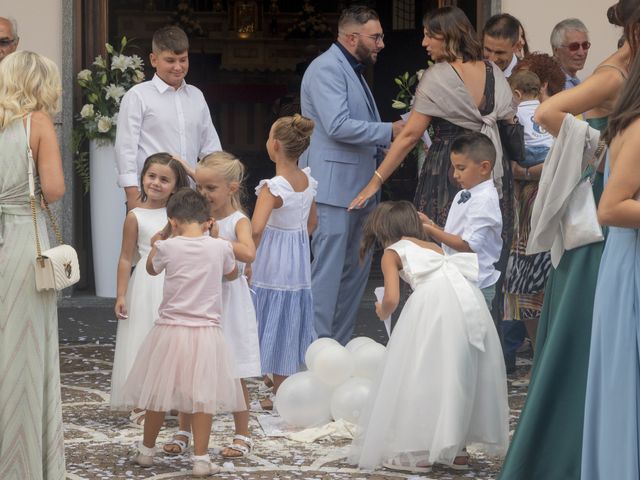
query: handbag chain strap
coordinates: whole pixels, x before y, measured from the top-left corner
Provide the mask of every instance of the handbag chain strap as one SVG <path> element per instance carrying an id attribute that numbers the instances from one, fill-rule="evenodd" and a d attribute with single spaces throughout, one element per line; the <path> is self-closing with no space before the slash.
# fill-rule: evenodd
<path id="1" fill-rule="evenodd" d="M 27 145 L 28 167 L 28 176 L 30 203 L 33 224 L 35 232 L 36 252 L 36 257 L 41 266 L 43 266 L 44 260 L 42 254 L 39 233 L 37 225 L 35 193 L 35 183 L 33 170 L 35 163 L 33 157 L 33 153 L 30 144 L 31 118 L 31 114 L 28 114 L 26 121 L 26 133 Z M 60 245 L 64 244 L 63 240 L 53 215 L 46 200 L 42 194 L 41 196 L 41 200 L 49 218 L 57 241 Z"/>
<path id="2" fill-rule="evenodd" d="M 594 155 L 593 163 L 587 166 L 587 171 L 590 167 L 593 170 L 586 176 L 593 185 L 594 178 L 603 160 L 607 150 L 607 145 L 605 141 L 601 139 L 598 143 Z"/>

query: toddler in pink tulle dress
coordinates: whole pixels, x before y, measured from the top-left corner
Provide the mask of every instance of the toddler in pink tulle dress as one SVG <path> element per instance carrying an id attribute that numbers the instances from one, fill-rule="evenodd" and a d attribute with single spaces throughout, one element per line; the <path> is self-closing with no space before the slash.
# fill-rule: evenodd
<path id="1" fill-rule="evenodd" d="M 153 276 L 165 271 L 163 297 L 155 325 L 143 342 L 124 387 L 125 400 L 129 406 L 147 409 L 143 441 L 138 446 L 134 461 L 142 466 L 152 466 L 155 453 L 155 443 L 167 409 L 191 414 L 194 444 L 193 476 L 206 476 L 219 472 L 219 467 L 211 462 L 208 453 L 208 445 L 213 415 L 222 411 L 243 411 L 247 408 L 239 381 L 235 377 L 232 359 L 220 328 L 223 277 L 229 280 L 237 278 L 237 267 L 230 242 L 203 234 L 210 228 L 209 205 L 205 197 L 186 187 L 173 195 L 167 205 L 167 214 L 171 228 L 171 239 L 164 231 L 154 235 L 146 266 L 149 274 Z"/>

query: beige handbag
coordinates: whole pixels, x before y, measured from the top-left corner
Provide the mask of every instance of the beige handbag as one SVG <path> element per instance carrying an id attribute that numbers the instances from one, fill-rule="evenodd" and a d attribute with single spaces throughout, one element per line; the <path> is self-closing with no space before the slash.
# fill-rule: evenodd
<path id="1" fill-rule="evenodd" d="M 68 287 L 78 282 L 80 278 L 79 266 L 77 254 L 74 248 L 64 243 L 51 211 L 43 195 L 42 202 L 47 213 L 59 245 L 42 252 L 40 243 L 36 213 L 35 185 L 33 171 L 35 164 L 29 142 L 30 136 L 31 118 L 29 114 L 26 125 L 28 164 L 28 175 L 31 211 L 35 233 L 36 250 L 35 269 L 35 278 L 37 291 L 49 290 L 53 289 L 58 291 Z"/>
<path id="2" fill-rule="evenodd" d="M 577 186 L 573 190 L 568 200 L 567 206 L 561 220 L 561 231 L 565 249 L 568 250 L 605 240 L 597 218 L 597 209 L 592 188 L 594 177 L 606 151 L 606 145 L 601 140 L 596 151 L 594 165 L 589 165 Z"/>

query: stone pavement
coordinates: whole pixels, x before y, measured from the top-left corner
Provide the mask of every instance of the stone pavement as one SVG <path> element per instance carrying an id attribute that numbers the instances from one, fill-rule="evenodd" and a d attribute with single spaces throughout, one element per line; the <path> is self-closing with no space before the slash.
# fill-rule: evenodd
<path id="1" fill-rule="evenodd" d="M 153 468 L 143 469 L 129 462 L 128 457 L 133 442 L 141 438 L 142 430 L 130 424 L 126 413 L 110 411 L 108 406 L 110 377 L 114 350 L 116 323 L 112 313 L 113 300 L 90 297 L 74 297 L 62 300 L 59 310 L 63 408 L 68 478 L 72 480 L 97 479 L 190 479 L 190 460 L 188 456 L 180 457 L 158 456 Z M 342 479 L 383 479 L 416 478 L 416 475 L 398 473 L 383 469 L 373 472 L 356 470 L 344 461 L 349 440 L 323 440 L 313 443 L 301 443 L 283 438 L 266 437 L 258 422 L 258 417 L 266 413 L 252 411 L 250 425 L 256 446 L 250 456 L 226 464 L 225 471 L 212 478 L 252 480 L 291 479 L 335 480 Z M 500 460 L 471 453 L 472 470 L 461 474 L 435 466 L 433 472 L 422 478 L 441 479 L 460 479 L 465 478 L 488 479 L 495 478 L 500 466 Z M 368 293 L 363 300 L 356 330 L 357 335 L 366 335 L 386 344 L 386 333 L 373 314 L 373 293 Z M 225 462 L 217 453 L 219 448 L 231 440 L 233 433 L 233 421 L 231 415 L 222 415 L 215 418 L 210 445 L 213 459 L 221 465 Z M 526 388 L 514 388 L 510 386 L 511 430 L 515 427 L 526 393 Z M 176 420 L 169 420 L 160 435 L 159 442 L 166 441 L 177 428 Z M 256 379 L 249 384 L 253 400 L 259 398 L 258 387 L 260 382 Z M 514 379 L 525 373 L 528 360 L 520 359 L 520 367 Z"/>

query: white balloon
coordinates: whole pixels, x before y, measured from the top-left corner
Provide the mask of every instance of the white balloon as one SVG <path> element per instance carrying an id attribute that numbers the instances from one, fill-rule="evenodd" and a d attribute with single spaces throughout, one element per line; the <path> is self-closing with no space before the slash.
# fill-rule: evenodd
<path id="1" fill-rule="evenodd" d="M 362 346 L 369 343 L 375 342 L 374 340 L 369 337 L 362 336 L 360 337 L 356 337 L 350 340 L 346 345 L 346 349 L 353 353 L 356 350 Z"/>
<path id="2" fill-rule="evenodd" d="M 328 346 L 333 345 L 341 345 L 337 341 L 333 339 L 328 337 L 320 338 L 309 345 L 305 354 L 305 364 L 310 371 L 313 367 L 313 363 L 316 356 L 321 350 Z"/>
<path id="3" fill-rule="evenodd" d="M 318 352 L 313 361 L 313 367 L 311 370 L 318 379 L 330 387 L 334 387 L 341 384 L 351 376 L 354 369 L 352 355 L 344 346 L 339 345 L 329 345 Z"/>
<path id="4" fill-rule="evenodd" d="M 376 342 L 372 342 L 361 346 L 353 353 L 354 363 L 354 376 L 357 377 L 367 378 L 371 380 L 375 380 L 379 369 L 383 364 L 386 350 L 384 346 Z"/>
<path id="5" fill-rule="evenodd" d="M 348 379 L 334 390 L 331 399 L 331 413 L 334 420 L 342 419 L 352 423 L 357 424 L 361 414 L 370 397 L 373 384 L 372 381 L 366 378 L 353 377 Z"/>
<path id="6" fill-rule="evenodd" d="M 330 421 L 330 392 L 310 371 L 297 373 L 287 378 L 280 386 L 276 394 L 274 406 L 283 420 L 290 425 L 305 428 L 322 425 Z"/>

